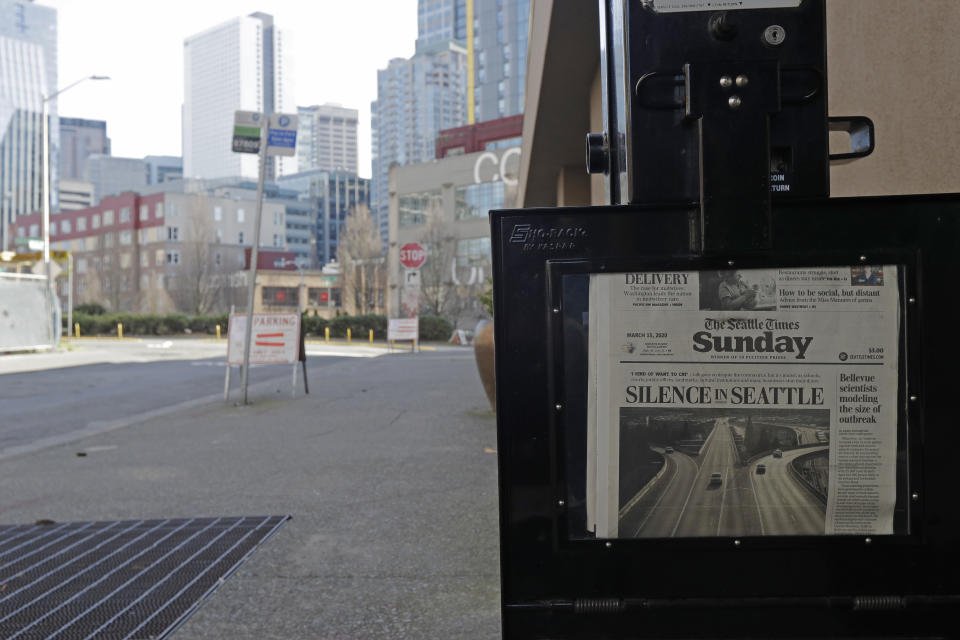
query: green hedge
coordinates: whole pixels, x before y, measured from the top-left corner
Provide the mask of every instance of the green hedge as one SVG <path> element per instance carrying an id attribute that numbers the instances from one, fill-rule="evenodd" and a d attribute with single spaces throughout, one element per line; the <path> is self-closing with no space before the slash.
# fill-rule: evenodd
<path id="1" fill-rule="evenodd" d="M 75 311 L 73 315 L 73 322 L 80 325 L 80 336 L 117 335 L 117 323 L 122 323 L 125 336 L 142 335 L 166 335 L 190 333 L 215 334 L 217 323 L 221 326 L 222 334 L 226 335 L 228 324 L 228 314 L 205 316 L 189 316 L 181 314 L 169 314 L 165 315 L 120 313 L 89 314 Z M 65 327 L 72 336 L 73 327 Z"/>
<path id="2" fill-rule="evenodd" d="M 345 338 L 347 334 L 347 329 L 350 329 L 353 339 L 367 339 L 370 330 L 374 330 L 374 337 L 378 339 L 386 339 L 387 319 L 384 315 L 367 314 L 355 316 L 342 315 L 334 318 L 329 321 L 331 336 L 341 338 Z"/>
<path id="3" fill-rule="evenodd" d="M 306 335 L 311 336 L 318 336 L 323 337 L 325 334 L 325 329 L 328 325 L 328 321 L 324 318 L 317 316 L 312 316 L 304 314 L 302 318 L 302 321 Z"/>
<path id="4" fill-rule="evenodd" d="M 426 341 L 447 341 L 450 337 L 453 331 L 453 324 L 445 318 L 438 316 L 420 316 L 419 321 L 419 329 L 420 339 Z"/>
<path id="5" fill-rule="evenodd" d="M 218 323 L 226 337 L 229 319 L 228 314 L 201 316 L 189 316 L 182 314 L 87 313 L 76 309 L 73 315 L 73 321 L 80 325 L 81 336 L 117 335 L 117 323 L 123 323 L 124 336 L 147 335 L 166 335 L 194 333 L 215 335 Z M 316 316 L 303 315 L 304 332 L 309 336 L 321 337 L 325 335 L 325 329 L 329 326 L 331 337 L 345 338 L 349 327 L 354 340 L 368 339 L 370 329 L 374 331 L 375 339 L 386 340 L 387 319 L 384 315 L 368 314 L 356 316 L 342 315 L 329 320 Z M 435 316 L 420 316 L 420 339 L 426 341 L 447 341 L 453 330 L 453 324 L 445 318 Z M 73 327 L 65 327 L 72 336 Z"/>

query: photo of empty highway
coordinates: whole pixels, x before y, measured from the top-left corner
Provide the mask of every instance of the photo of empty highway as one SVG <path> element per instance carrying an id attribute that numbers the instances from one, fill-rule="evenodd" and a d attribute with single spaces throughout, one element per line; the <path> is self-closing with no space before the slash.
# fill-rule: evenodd
<path id="1" fill-rule="evenodd" d="M 620 490 L 619 537 L 718 537 L 784 535 L 824 535 L 829 453 L 829 410 L 773 410 L 629 408 L 620 409 Z"/>

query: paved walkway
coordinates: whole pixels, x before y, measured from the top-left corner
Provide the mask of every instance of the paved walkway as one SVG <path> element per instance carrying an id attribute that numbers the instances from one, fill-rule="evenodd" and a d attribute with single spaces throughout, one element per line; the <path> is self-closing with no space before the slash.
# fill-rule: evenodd
<path id="1" fill-rule="evenodd" d="M 0 468 L 0 523 L 229 515 L 293 514 L 293 519 L 261 549 L 173 636 L 179 638 L 499 638 L 499 596 L 495 427 L 469 349 L 441 348 L 433 352 L 349 359 L 310 378 L 312 395 L 293 399 L 268 385 L 252 388 L 252 407 L 236 407 L 217 403 L 194 407 L 106 433 L 5 460 Z"/>

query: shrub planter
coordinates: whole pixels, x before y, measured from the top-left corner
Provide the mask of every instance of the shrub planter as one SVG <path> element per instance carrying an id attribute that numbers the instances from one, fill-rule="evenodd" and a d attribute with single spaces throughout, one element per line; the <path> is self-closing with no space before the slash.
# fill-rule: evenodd
<path id="1" fill-rule="evenodd" d="M 479 374 L 486 394 L 492 410 L 495 411 L 496 404 L 494 356 L 494 326 L 491 320 L 481 320 L 476 327 L 474 338 L 475 357 Z"/>

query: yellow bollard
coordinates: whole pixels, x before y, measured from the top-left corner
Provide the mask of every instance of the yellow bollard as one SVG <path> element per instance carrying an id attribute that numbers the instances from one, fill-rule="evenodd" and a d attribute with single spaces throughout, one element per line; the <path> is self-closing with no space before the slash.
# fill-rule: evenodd
<path id="1" fill-rule="evenodd" d="M 216 336 L 217 340 L 221 340 L 221 325 L 217 324 L 216 327 Z"/>
<path id="2" fill-rule="evenodd" d="M 117 323 L 117 328 L 118 338 L 121 339 L 123 338 L 123 327 L 122 323 Z"/>
<path id="3" fill-rule="evenodd" d="M 328 343 L 330 342 L 330 331 L 329 327 L 325 327 L 324 331 L 325 337 L 325 342 Z"/>
<path id="4" fill-rule="evenodd" d="M 370 344 L 373 344 L 374 338 L 374 332 L 371 328 L 371 330 L 369 330 L 369 340 Z"/>
<path id="5" fill-rule="evenodd" d="M 79 323 L 75 323 L 74 325 L 75 337 L 79 338 L 80 336 L 80 327 Z"/>
<path id="6" fill-rule="evenodd" d="M 348 328 L 347 331 L 346 336 L 347 334 L 347 343 L 349 344 L 351 343 L 352 333 L 350 328 Z"/>

